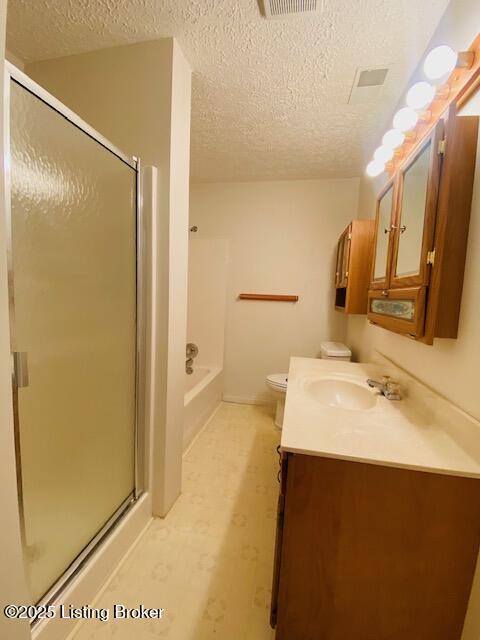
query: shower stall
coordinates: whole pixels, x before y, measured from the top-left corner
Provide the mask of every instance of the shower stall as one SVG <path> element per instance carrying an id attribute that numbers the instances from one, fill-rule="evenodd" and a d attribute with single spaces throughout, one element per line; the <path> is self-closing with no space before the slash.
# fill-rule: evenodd
<path id="1" fill-rule="evenodd" d="M 21 72 L 8 64 L 5 81 L 7 150 L 6 170 L 10 316 L 13 394 L 18 486 L 25 565 L 32 603 L 51 601 L 142 492 L 143 466 L 142 376 L 143 348 L 141 227 L 139 201 L 139 165 L 137 159 L 129 158 Z"/>

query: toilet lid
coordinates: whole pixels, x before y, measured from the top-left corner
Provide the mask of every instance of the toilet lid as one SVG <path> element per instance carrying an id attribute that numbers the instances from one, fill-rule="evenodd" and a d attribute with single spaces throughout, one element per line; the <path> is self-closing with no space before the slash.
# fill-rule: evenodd
<path id="1" fill-rule="evenodd" d="M 288 373 L 277 373 L 275 374 L 271 374 L 267 376 L 268 382 L 274 386 L 284 389 L 286 389 L 288 380 Z"/>

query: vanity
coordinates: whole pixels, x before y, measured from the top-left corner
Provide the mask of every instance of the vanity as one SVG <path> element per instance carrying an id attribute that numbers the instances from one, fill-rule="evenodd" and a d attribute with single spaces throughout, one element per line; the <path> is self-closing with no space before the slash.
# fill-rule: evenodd
<path id="1" fill-rule="evenodd" d="M 479 549 L 480 535 L 480 448 L 477 443 L 480 424 L 387 361 L 377 365 L 340 362 L 292 357 L 280 452 L 280 483 L 270 624 L 276 628 L 276 640 L 460 640 Z M 402 400 L 389 400 L 365 383 L 368 378 L 381 378 L 386 372 L 399 381 Z"/>

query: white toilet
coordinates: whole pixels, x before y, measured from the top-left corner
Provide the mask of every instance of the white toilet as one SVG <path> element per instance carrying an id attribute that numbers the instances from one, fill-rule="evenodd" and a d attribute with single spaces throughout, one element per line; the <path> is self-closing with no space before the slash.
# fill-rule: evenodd
<path id="1" fill-rule="evenodd" d="M 342 343 L 336 342 L 321 342 L 321 359 L 326 359 L 340 361 L 351 361 L 352 353 L 351 355 L 351 350 Z"/>
<path id="2" fill-rule="evenodd" d="M 269 374 L 266 378 L 266 385 L 274 395 L 276 399 L 276 411 L 274 421 L 275 425 L 280 429 L 282 428 L 284 415 L 285 402 L 288 380 L 288 373 Z M 340 361 L 351 361 L 351 352 L 344 344 L 336 342 L 321 342 L 321 359 L 326 359 Z"/>
<path id="3" fill-rule="evenodd" d="M 284 413 L 285 402 L 288 378 L 288 374 L 284 373 L 278 373 L 274 374 L 269 374 L 266 378 L 266 384 L 267 386 L 276 398 L 276 411 L 274 421 L 276 426 L 280 429 L 282 428 Z"/>

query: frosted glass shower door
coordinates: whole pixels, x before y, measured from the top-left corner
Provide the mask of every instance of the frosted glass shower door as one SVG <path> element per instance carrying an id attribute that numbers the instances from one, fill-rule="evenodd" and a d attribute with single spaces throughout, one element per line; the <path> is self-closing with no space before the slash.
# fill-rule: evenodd
<path id="1" fill-rule="evenodd" d="M 134 491 L 136 363 L 136 170 L 17 82 L 10 79 L 11 272 L 13 279 L 12 351 L 27 354 L 21 365 L 28 364 L 28 380 L 21 380 L 17 369 L 18 388 L 13 387 L 17 414 L 17 441 L 26 562 L 33 600 L 38 602 Z"/>

